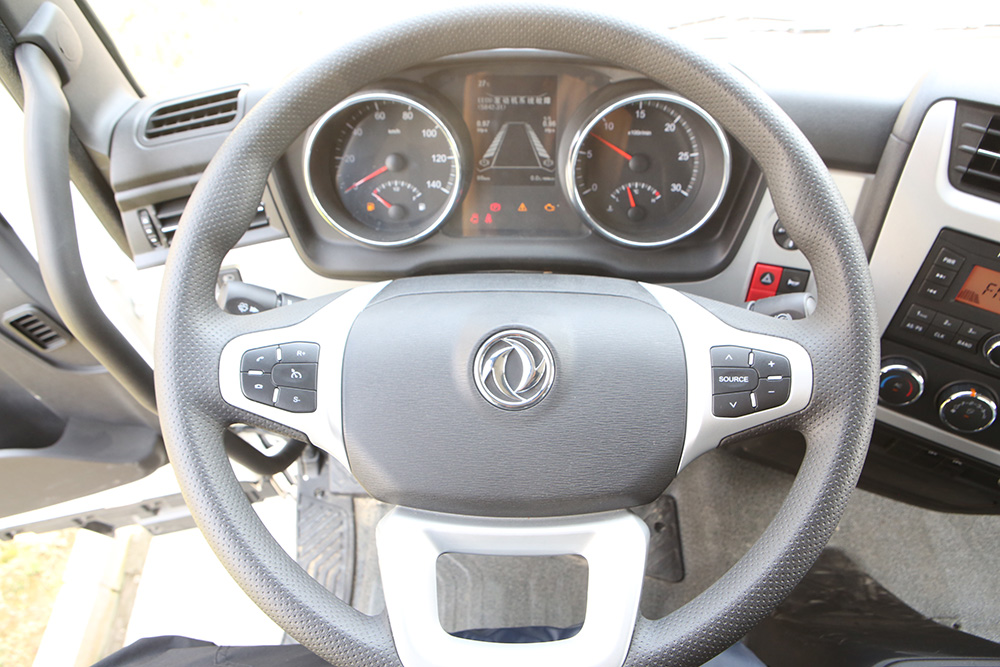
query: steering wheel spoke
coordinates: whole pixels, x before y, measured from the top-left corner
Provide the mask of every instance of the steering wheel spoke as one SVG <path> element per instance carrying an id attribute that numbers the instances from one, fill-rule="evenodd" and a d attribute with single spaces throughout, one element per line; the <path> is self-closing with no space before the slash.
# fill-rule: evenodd
<path id="1" fill-rule="evenodd" d="M 363 286 L 347 291 L 303 319 L 291 324 L 283 324 L 280 310 L 265 313 L 271 317 L 261 320 L 239 317 L 236 323 L 244 331 L 227 342 L 221 352 L 219 366 L 219 389 L 224 402 L 241 411 L 242 420 L 266 427 L 271 424 L 279 424 L 306 436 L 313 445 L 327 452 L 345 466 L 349 468 L 343 439 L 341 393 L 344 350 L 349 332 L 357 316 L 377 293 L 389 283 L 382 282 Z"/>
<path id="2" fill-rule="evenodd" d="M 376 535 L 380 568 L 389 622 L 400 659 L 406 667 L 465 667 L 475 665 L 484 667 L 572 665 L 576 667 L 596 667 L 622 664 L 627 653 L 637 616 L 649 536 L 648 528 L 636 515 L 623 510 L 583 516 L 534 519 L 510 519 L 448 515 L 396 507 L 379 522 Z M 581 555 L 588 563 L 588 586 L 585 621 L 577 634 L 559 641 L 510 644 L 490 643 L 462 638 L 446 633 L 439 621 L 437 595 L 437 564 L 439 556 L 449 552 L 497 556 L 540 556 Z"/>
<path id="3" fill-rule="evenodd" d="M 793 339 L 801 324 L 755 316 L 759 330 L 772 330 L 771 334 L 745 330 L 732 326 L 686 295 L 667 287 L 645 284 L 646 288 L 674 320 L 682 340 L 687 368 L 687 414 L 684 445 L 678 470 L 731 436 L 795 414 L 808 406 L 813 393 L 813 365 L 808 350 Z"/>

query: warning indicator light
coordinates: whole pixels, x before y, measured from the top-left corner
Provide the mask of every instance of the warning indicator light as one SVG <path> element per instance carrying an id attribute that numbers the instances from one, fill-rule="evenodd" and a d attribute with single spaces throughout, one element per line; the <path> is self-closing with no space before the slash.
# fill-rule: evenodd
<path id="1" fill-rule="evenodd" d="M 485 224 L 492 224 L 493 220 L 492 215 L 488 213 L 486 215 L 484 220 Z"/>
<path id="2" fill-rule="evenodd" d="M 489 207 L 491 212 L 500 212 L 502 207 L 500 203 L 498 202 L 492 202 Z"/>
<path id="3" fill-rule="evenodd" d="M 526 212 L 527 208 L 524 202 L 522 202 L 519 206 L 517 210 L 519 211 L 517 212 Z"/>
<path id="4" fill-rule="evenodd" d="M 546 203 L 543 208 L 547 212 L 551 212 L 555 211 L 556 207 L 554 204 L 550 203 Z"/>
<path id="5" fill-rule="evenodd" d="M 368 202 L 366 205 L 366 210 L 369 212 L 373 212 L 375 209 L 375 203 L 373 202 Z"/>
<path id="6" fill-rule="evenodd" d="M 473 224 L 478 224 L 479 222 L 479 214 L 477 213 L 473 213 L 470 217 L 470 223 Z"/>

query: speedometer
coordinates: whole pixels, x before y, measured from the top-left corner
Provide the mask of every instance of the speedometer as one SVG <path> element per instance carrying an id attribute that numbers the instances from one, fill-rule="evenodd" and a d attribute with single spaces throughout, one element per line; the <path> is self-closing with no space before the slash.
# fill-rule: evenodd
<path id="1" fill-rule="evenodd" d="M 417 99 L 396 93 L 379 91 L 360 94 L 347 99 L 319 120 L 307 142 L 305 156 L 306 183 L 311 198 L 318 211 L 330 224 L 349 237 L 373 246 L 400 246 L 416 242 L 434 232 L 454 209 L 462 190 L 462 166 L 459 145 L 449 123 L 439 114 Z"/>
<path id="2" fill-rule="evenodd" d="M 701 109 L 689 101 L 667 92 L 649 91 L 629 95 L 602 106 L 584 125 L 571 144 L 567 188 L 577 209 L 596 231 L 621 244 L 637 247 L 658 247 L 675 242 L 693 233 L 707 221 L 721 203 L 729 177 L 730 157 L 728 143 L 719 125 Z"/>

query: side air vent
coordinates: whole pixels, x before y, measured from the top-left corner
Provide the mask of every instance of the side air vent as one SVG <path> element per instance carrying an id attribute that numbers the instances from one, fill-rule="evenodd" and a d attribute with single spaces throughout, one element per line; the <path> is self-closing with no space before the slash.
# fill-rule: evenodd
<path id="1" fill-rule="evenodd" d="M 160 237 L 168 248 L 176 231 L 188 200 L 186 196 L 157 204 L 152 207 L 152 217 L 149 216 L 149 209 L 140 209 L 140 217 L 151 245 L 158 246 Z M 269 222 L 263 203 L 258 206 L 256 215 L 249 228 L 254 229 L 267 226 Z M 151 229 L 145 229 L 147 223 Z"/>
<path id="2" fill-rule="evenodd" d="M 957 108 L 949 167 L 949 179 L 953 186 L 963 191 L 1000 202 L 1000 109 L 964 103 L 960 103 Z"/>
<path id="3" fill-rule="evenodd" d="M 3 324 L 10 330 L 18 334 L 22 340 L 26 340 L 38 348 L 47 352 L 51 351 L 63 346 L 68 342 L 69 334 L 35 306 L 25 305 L 4 313 Z"/>
<path id="4" fill-rule="evenodd" d="M 180 138 L 182 134 L 189 137 L 191 133 L 203 134 L 234 126 L 239 119 L 242 103 L 240 97 L 241 88 L 231 88 L 194 97 L 184 98 L 155 108 L 146 121 L 143 131 L 143 138 L 148 142 L 154 142 L 168 138 Z"/>

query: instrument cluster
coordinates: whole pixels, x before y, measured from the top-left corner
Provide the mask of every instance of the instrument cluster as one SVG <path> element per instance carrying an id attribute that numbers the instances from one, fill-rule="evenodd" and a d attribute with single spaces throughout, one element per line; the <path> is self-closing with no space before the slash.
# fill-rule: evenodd
<path id="1" fill-rule="evenodd" d="M 318 120 L 305 139 L 301 169 L 310 202 L 322 219 L 345 236 L 367 247 L 390 248 L 413 245 L 439 233 L 451 238 L 505 237 L 509 238 L 570 239 L 596 234 L 610 243 L 629 248 L 663 248 L 691 235 L 708 222 L 724 200 L 731 179 L 732 159 L 729 141 L 717 122 L 696 104 L 638 77 L 612 80 L 597 68 L 565 67 L 548 72 L 530 68 L 517 71 L 467 67 L 445 68 L 420 80 L 395 79 L 347 98 Z"/>

